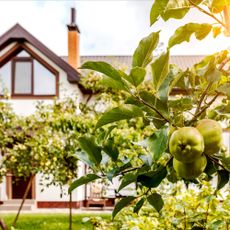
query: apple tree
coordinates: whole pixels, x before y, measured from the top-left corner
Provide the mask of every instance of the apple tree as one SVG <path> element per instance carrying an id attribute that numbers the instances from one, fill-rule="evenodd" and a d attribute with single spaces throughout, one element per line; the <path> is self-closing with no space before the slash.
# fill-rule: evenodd
<path id="1" fill-rule="evenodd" d="M 132 57 L 132 65 L 128 71 L 116 68 L 105 62 L 86 62 L 80 68 L 98 72 L 103 76 L 103 83 L 114 90 L 121 92 L 124 97 L 124 101 L 115 107 L 104 112 L 97 122 L 96 129 L 101 130 L 99 135 L 82 135 L 78 140 L 81 148 L 84 152 L 84 162 L 90 166 L 93 172 L 73 182 L 69 190 L 70 192 L 79 186 L 104 177 L 110 181 L 117 176 L 123 176 L 118 192 L 133 182 L 137 186 L 137 194 L 122 198 L 116 205 L 112 214 L 113 218 L 125 207 L 131 204 L 134 206 L 134 212 L 138 213 L 145 202 L 149 202 L 159 213 L 165 204 L 160 192 L 155 189 L 165 181 L 175 182 L 182 179 L 186 183 L 200 183 L 204 180 L 209 180 L 217 175 L 218 179 L 216 190 L 223 188 L 229 181 L 230 163 L 230 157 L 222 143 L 222 129 L 217 128 L 221 125 L 225 128 L 230 128 L 229 110 L 230 84 L 229 74 L 230 60 L 228 49 L 224 50 L 208 56 L 195 65 L 188 67 L 185 71 L 174 65 L 170 65 L 170 52 L 171 48 L 184 42 L 189 42 L 192 34 L 199 40 L 204 40 L 211 32 L 214 38 L 221 33 L 229 34 L 229 1 L 222 0 L 218 1 L 184 0 L 179 1 L 169 0 L 154 0 L 150 14 L 150 21 L 152 26 L 161 17 L 165 22 L 171 18 L 182 20 L 192 7 L 209 16 L 214 20 L 215 24 L 203 23 L 189 23 L 179 27 L 169 39 L 166 50 L 157 57 L 153 58 L 153 54 L 159 42 L 160 32 L 153 32 L 141 40 Z M 130 141 L 130 145 L 138 145 L 143 151 L 126 158 L 121 157 L 117 144 L 110 138 L 113 134 L 114 124 L 121 124 L 125 120 L 134 124 L 141 118 L 144 125 L 152 127 L 152 132 L 148 137 L 137 143 Z M 112 167 L 106 167 L 102 157 L 106 154 L 112 159 Z M 147 80 L 148 70 L 151 70 L 151 81 Z M 210 123 L 214 123 L 215 130 L 209 129 Z M 213 140 L 211 138 L 215 132 Z"/>

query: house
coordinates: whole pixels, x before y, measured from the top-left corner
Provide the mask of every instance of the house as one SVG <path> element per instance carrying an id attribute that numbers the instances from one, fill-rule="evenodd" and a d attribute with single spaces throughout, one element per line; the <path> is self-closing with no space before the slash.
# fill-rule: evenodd
<path id="1" fill-rule="evenodd" d="M 75 9 L 71 9 L 71 23 L 67 26 L 68 30 L 68 57 L 60 57 L 50 50 L 35 37 L 18 24 L 14 26 L 0 37 L 0 81 L 2 86 L 0 89 L 0 96 L 4 94 L 5 88 L 11 97 L 10 100 L 16 113 L 27 115 L 31 113 L 35 110 L 35 105 L 38 100 L 43 100 L 48 103 L 53 101 L 54 97 L 62 98 L 66 96 L 75 94 L 79 99 L 79 101 L 83 101 L 87 96 L 88 91 L 80 85 L 80 74 L 76 67 L 88 60 L 123 63 L 129 65 L 131 62 L 131 56 L 79 56 L 79 29 L 75 21 Z M 41 192 L 42 187 L 39 183 L 40 174 L 35 176 L 30 195 L 30 201 L 27 202 L 29 210 L 32 206 L 39 208 L 47 208 L 68 207 L 69 198 L 67 195 L 60 198 L 60 192 L 59 188 L 53 186 Z M 22 193 L 21 191 L 25 189 L 26 183 L 22 182 L 18 187 L 13 183 L 12 176 L 9 174 L 0 186 L 0 200 L 9 206 L 13 201 L 22 198 Z M 203 56 L 171 56 L 171 63 L 177 64 L 183 69 L 201 60 Z M 90 192 L 90 188 L 82 186 L 73 192 L 72 196 L 73 203 L 75 207 L 82 207 Z M 83 175 L 85 168 L 83 164 L 80 163 L 79 176 Z M 229 134 L 226 138 L 226 143 L 229 143 Z"/>

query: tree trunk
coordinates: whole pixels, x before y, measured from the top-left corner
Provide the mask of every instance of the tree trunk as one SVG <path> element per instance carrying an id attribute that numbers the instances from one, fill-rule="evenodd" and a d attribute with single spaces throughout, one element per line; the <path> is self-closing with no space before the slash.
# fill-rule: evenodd
<path id="1" fill-rule="evenodd" d="M 5 224 L 3 219 L 0 219 L 0 226 L 2 230 L 8 230 L 7 226 L 5 225 L 7 224 Z"/>
<path id="2" fill-rule="evenodd" d="M 69 195 L 69 230 L 72 230 L 72 191 Z"/>
<path id="3" fill-rule="evenodd" d="M 35 176 L 36 175 L 31 175 L 30 178 L 29 182 L 26 188 L 25 192 L 23 196 L 22 201 L 19 208 L 16 216 L 13 222 L 12 226 L 15 228 L 16 226 L 17 221 L 23 206 L 27 196 L 32 185 L 33 180 Z"/>

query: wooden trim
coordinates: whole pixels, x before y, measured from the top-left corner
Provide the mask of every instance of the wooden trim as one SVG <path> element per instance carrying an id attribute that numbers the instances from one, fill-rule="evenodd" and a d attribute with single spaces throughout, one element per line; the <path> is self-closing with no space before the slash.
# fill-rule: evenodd
<path id="1" fill-rule="evenodd" d="M 0 58 L 0 67 L 7 63 L 9 60 L 13 59 L 12 62 L 12 69 L 11 67 L 12 75 L 12 84 L 11 89 L 12 91 L 11 98 L 16 99 L 52 99 L 55 97 L 59 97 L 59 73 L 57 70 L 44 60 L 37 54 L 31 49 L 24 44 L 22 43 L 18 43 L 1 57 Z M 32 57 L 48 70 L 55 76 L 55 85 L 56 89 L 55 90 L 55 94 L 49 95 L 43 95 L 45 94 L 39 95 L 34 95 L 34 65 L 33 61 Z M 14 93 L 15 79 L 15 62 L 19 62 L 21 61 L 32 61 L 32 82 L 31 80 L 32 88 L 32 92 L 29 94 L 18 94 Z M 22 51 L 23 50 L 24 50 L 28 52 L 31 56 L 31 57 L 15 57 L 15 54 L 16 55 Z M 0 95 L 0 99 L 5 97 Z"/>
<path id="2" fill-rule="evenodd" d="M 34 92 L 33 86 L 34 88 L 34 83 L 33 76 L 34 78 L 33 69 L 34 69 L 33 66 L 33 59 L 30 57 L 17 57 L 12 60 L 12 80 L 11 95 L 13 96 L 22 95 L 26 95 L 24 96 L 29 95 L 27 96 L 32 95 L 33 95 L 33 90 Z M 25 93 L 21 94 L 19 93 L 15 93 L 15 84 L 16 74 L 15 76 L 16 68 L 16 64 L 19 62 L 30 62 L 31 64 L 31 77 L 30 75 L 31 81 L 31 90 L 30 88 L 31 93 Z"/>
<path id="3" fill-rule="evenodd" d="M 0 68 L 4 65 L 10 60 L 23 50 L 23 49 L 20 43 L 19 43 L 14 46 L 4 54 L 0 57 Z"/>
<path id="4" fill-rule="evenodd" d="M 36 38 L 27 31 L 21 26 L 17 24 L 9 30 L 0 37 L 0 50 L 2 49 L 12 42 L 16 41 L 17 42 L 21 42 L 21 43 L 26 41 L 32 45 L 47 57 L 54 63 L 67 73 L 69 83 L 76 83 L 78 84 L 80 80 L 80 73 L 66 62 L 54 53 Z"/>
<path id="5" fill-rule="evenodd" d="M 31 195 L 32 199 L 36 199 L 36 175 L 35 175 L 32 182 L 32 188 L 31 186 L 32 194 Z"/>
<path id="6" fill-rule="evenodd" d="M 69 201 L 37 201 L 37 208 L 69 208 Z M 79 208 L 83 206 L 83 201 L 73 201 L 72 204 L 72 208 Z"/>
<path id="7" fill-rule="evenodd" d="M 12 199 L 12 174 L 7 174 L 6 177 L 6 191 L 7 197 L 8 199 Z"/>
<path id="8" fill-rule="evenodd" d="M 21 44 L 21 47 L 26 51 L 35 59 L 41 64 L 45 67 L 51 72 L 55 75 L 58 74 L 58 71 L 53 67 L 49 64 L 36 53 L 30 48 L 24 44 Z"/>

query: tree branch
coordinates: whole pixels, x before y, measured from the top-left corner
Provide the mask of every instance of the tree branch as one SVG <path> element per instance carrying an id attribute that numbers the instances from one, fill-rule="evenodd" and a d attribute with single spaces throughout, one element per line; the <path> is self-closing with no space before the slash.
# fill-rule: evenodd
<path id="1" fill-rule="evenodd" d="M 195 4 L 192 0 L 188 0 L 190 4 L 196 8 L 203 13 L 209 16 L 219 23 L 220 24 L 225 28 L 227 28 L 227 26 L 214 15 L 205 10 L 198 5 Z"/>
<path id="2" fill-rule="evenodd" d="M 191 123 L 197 120 L 198 117 L 204 112 L 205 112 L 205 110 L 211 106 L 217 98 L 218 97 L 220 93 L 218 91 L 216 94 L 208 104 L 202 108 L 199 112 L 195 114 L 192 120 L 190 121 Z"/>
<path id="3" fill-rule="evenodd" d="M 227 171 L 228 171 L 223 165 L 218 162 L 218 159 L 215 158 L 209 155 L 206 155 L 207 157 L 213 161 L 219 166 L 223 169 Z"/>
<path id="4" fill-rule="evenodd" d="M 230 56 L 228 57 L 222 61 L 223 62 L 219 65 L 218 70 L 221 71 L 224 67 L 230 60 Z"/>
<path id="5" fill-rule="evenodd" d="M 149 104 L 141 98 L 140 97 L 136 97 L 137 99 L 145 105 L 153 110 L 164 120 L 169 123 L 170 122 L 169 119 L 168 119 L 156 109 L 156 108 Z"/>
<path id="6" fill-rule="evenodd" d="M 206 88 L 203 92 L 198 103 L 198 105 L 196 109 L 195 113 L 196 115 L 199 111 L 203 101 L 208 91 L 212 85 L 212 84 L 210 81 Z"/>

